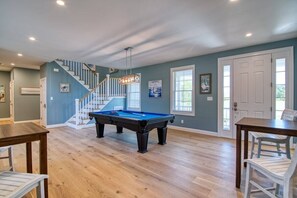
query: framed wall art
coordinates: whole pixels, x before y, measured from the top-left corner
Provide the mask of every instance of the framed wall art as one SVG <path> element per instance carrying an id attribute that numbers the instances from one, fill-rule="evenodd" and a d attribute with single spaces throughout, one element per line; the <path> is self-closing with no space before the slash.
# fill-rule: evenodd
<path id="1" fill-rule="evenodd" d="M 160 98 L 162 95 L 162 80 L 156 80 L 152 81 L 148 81 L 149 95 L 149 97 L 158 98 Z"/>
<path id="2" fill-rule="evenodd" d="M 70 92 L 70 87 L 69 83 L 60 83 L 60 92 L 62 93 L 66 93 Z"/>
<path id="3" fill-rule="evenodd" d="M 200 77 L 200 94 L 211 94 L 211 88 L 212 84 L 211 84 L 212 82 L 211 73 L 206 73 L 208 74 L 201 74 Z"/>
<path id="4" fill-rule="evenodd" d="M 2 83 L 2 85 L 0 85 L 0 101 L 1 103 L 5 103 L 5 98 L 6 96 L 5 91 L 5 87 Z"/>

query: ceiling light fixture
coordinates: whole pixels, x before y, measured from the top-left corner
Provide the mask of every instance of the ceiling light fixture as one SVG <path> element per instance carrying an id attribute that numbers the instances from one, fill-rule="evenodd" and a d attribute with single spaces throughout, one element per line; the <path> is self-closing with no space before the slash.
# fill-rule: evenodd
<path id="1" fill-rule="evenodd" d="M 253 36 L 252 35 L 252 33 L 248 33 L 244 36 L 249 37 Z"/>
<path id="2" fill-rule="evenodd" d="M 228 0 L 231 2 L 237 2 L 239 0 Z"/>
<path id="3" fill-rule="evenodd" d="M 36 41 L 36 38 L 31 36 L 30 38 L 29 36 L 29 40 L 34 41 Z"/>
<path id="4" fill-rule="evenodd" d="M 134 48 L 130 47 L 128 47 L 124 49 L 126 52 L 126 75 L 121 77 L 119 80 L 119 83 L 125 85 L 133 83 L 136 83 L 140 81 L 140 76 L 137 74 L 132 74 L 132 49 Z M 127 74 L 128 68 L 128 51 L 130 52 L 129 61 L 130 70 L 130 74 Z"/>
<path id="5" fill-rule="evenodd" d="M 12 63 L 9 65 L 14 66 L 15 66 L 15 63 Z"/>
<path id="6" fill-rule="evenodd" d="M 61 0 L 57 0 L 56 3 L 61 6 L 64 6 L 65 4 L 65 2 Z"/>
<path id="7" fill-rule="evenodd" d="M 20 53 L 16 54 L 20 57 L 22 57 L 24 55 Z"/>

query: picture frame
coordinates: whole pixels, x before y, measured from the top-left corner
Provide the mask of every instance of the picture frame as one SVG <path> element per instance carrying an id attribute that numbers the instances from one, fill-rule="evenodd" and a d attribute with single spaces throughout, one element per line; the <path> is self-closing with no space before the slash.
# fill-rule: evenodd
<path id="1" fill-rule="evenodd" d="M 5 103 L 6 94 L 5 91 L 5 85 L 1 84 L 0 87 L 0 103 Z"/>
<path id="2" fill-rule="evenodd" d="M 207 73 L 205 74 L 200 74 L 200 94 L 211 94 L 212 82 L 212 75 L 211 73 Z"/>
<path id="3" fill-rule="evenodd" d="M 162 80 L 155 80 L 153 81 L 148 81 L 149 95 L 150 98 L 160 98 L 162 95 Z"/>
<path id="4" fill-rule="evenodd" d="M 70 91 L 70 87 L 69 83 L 60 83 L 60 92 L 63 93 L 69 93 Z"/>

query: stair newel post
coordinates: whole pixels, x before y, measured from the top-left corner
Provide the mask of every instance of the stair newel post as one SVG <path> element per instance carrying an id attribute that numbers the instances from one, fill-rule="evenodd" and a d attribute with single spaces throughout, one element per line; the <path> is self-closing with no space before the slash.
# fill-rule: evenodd
<path id="1" fill-rule="evenodd" d="M 79 99 L 75 99 L 75 108 L 76 120 L 75 118 L 76 126 L 80 125 L 79 124 Z"/>
<path id="2" fill-rule="evenodd" d="M 106 76 L 107 80 L 106 87 L 106 97 L 108 98 L 110 95 L 110 76 L 108 73 Z"/>

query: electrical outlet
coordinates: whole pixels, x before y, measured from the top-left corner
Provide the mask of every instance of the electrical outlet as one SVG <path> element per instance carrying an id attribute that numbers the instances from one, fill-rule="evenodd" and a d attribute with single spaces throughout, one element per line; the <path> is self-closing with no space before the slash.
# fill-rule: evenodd
<path id="1" fill-rule="evenodd" d="M 181 124 L 184 124 L 184 120 L 181 120 Z"/>

